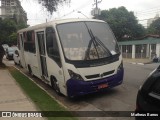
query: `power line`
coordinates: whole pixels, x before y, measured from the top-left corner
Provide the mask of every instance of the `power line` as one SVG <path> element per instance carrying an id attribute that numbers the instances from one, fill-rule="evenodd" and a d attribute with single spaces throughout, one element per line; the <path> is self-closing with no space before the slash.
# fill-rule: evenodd
<path id="1" fill-rule="evenodd" d="M 159 10 L 160 6 L 156 6 L 158 7 L 151 8 L 144 10 L 140 11 L 136 11 L 137 13 L 141 13 L 152 10 L 153 9 L 157 9 L 158 8 Z"/>
<path id="2" fill-rule="evenodd" d="M 63 15 L 64 16 L 62 16 L 58 18 L 62 18 L 71 14 L 75 12 L 84 8 L 89 5 L 91 0 L 88 0 L 87 2 L 79 6 L 78 8 L 74 9 L 68 13 Z"/>
<path id="3" fill-rule="evenodd" d="M 160 8 L 159 10 L 147 12 L 146 13 L 136 14 L 136 16 L 141 16 L 150 14 L 155 13 L 159 13 L 160 12 Z"/>
<path id="4" fill-rule="evenodd" d="M 27 19 L 30 20 L 46 20 L 44 19 Z"/>
<path id="5" fill-rule="evenodd" d="M 160 12 L 160 5 L 159 7 L 155 7 L 150 9 L 145 10 L 136 12 L 135 13 L 137 16 L 149 14 L 157 12 Z"/>
<path id="6" fill-rule="evenodd" d="M 139 21 L 143 21 L 148 20 L 153 18 L 148 18 L 150 19 L 146 19 L 138 20 Z"/>

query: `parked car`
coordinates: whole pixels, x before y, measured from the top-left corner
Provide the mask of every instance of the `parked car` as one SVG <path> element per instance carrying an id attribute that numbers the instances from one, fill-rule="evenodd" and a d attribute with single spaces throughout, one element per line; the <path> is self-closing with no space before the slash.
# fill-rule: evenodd
<path id="1" fill-rule="evenodd" d="M 19 54 L 19 50 L 18 49 L 14 51 L 13 57 L 15 65 L 20 65 L 21 66 L 20 58 Z"/>
<path id="2" fill-rule="evenodd" d="M 150 74 L 147 79 L 142 86 L 138 92 L 136 104 L 137 107 L 135 112 L 137 113 L 141 112 L 139 113 L 150 113 L 154 112 L 155 114 L 159 112 L 160 114 L 160 66 L 152 72 Z M 155 120 L 160 120 L 160 118 L 158 117 L 156 117 L 153 119 L 153 117 L 146 117 L 148 118 L 144 117 L 136 117 L 136 120 Z"/>
<path id="3" fill-rule="evenodd" d="M 153 62 L 158 62 L 159 60 L 157 56 L 157 54 L 155 54 L 153 58 Z"/>
<path id="4" fill-rule="evenodd" d="M 13 60 L 13 55 L 15 50 L 19 50 L 18 49 L 17 47 L 8 47 L 6 50 L 6 58 L 10 60 Z"/>

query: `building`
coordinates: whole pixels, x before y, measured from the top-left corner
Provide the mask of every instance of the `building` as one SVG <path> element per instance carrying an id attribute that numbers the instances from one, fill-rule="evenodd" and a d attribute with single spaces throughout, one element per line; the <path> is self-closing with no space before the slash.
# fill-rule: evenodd
<path id="1" fill-rule="evenodd" d="M 26 23 L 27 25 L 27 15 L 25 11 L 23 9 L 19 0 L 0 0 L 1 1 L 0 12 L 1 10 L 0 16 L 2 19 L 9 18 L 14 19 L 17 23 L 22 22 Z"/>
<path id="2" fill-rule="evenodd" d="M 160 57 L 160 37 L 148 37 L 142 40 L 132 40 L 128 41 L 118 42 L 119 46 L 120 47 L 123 58 L 146 58 L 151 59 L 156 55 L 158 57 Z"/>

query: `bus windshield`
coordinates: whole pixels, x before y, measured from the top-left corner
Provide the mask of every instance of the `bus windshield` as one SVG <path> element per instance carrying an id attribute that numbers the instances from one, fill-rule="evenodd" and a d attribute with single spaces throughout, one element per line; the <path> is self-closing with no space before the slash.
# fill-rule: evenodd
<path id="1" fill-rule="evenodd" d="M 100 22 L 72 22 L 74 23 L 69 23 L 61 24 L 57 25 L 57 28 L 62 45 L 64 51 L 65 57 L 69 60 L 90 60 L 99 59 L 103 58 L 110 57 L 119 53 L 119 49 L 116 41 L 109 27 L 106 23 Z"/>

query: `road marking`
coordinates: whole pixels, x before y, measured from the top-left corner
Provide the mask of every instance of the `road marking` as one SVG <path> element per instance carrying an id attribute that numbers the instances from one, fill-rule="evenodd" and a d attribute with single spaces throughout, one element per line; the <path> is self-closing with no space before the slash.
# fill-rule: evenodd
<path id="1" fill-rule="evenodd" d="M 144 63 L 136 63 L 139 65 L 144 65 Z"/>
<path id="2" fill-rule="evenodd" d="M 136 64 L 139 65 L 146 65 L 144 63 L 140 63 L 132 62 L 126 62 L 128 63 L 136 65 Z"/>

